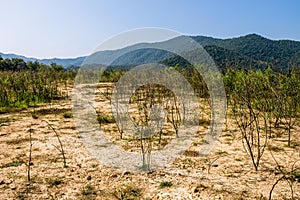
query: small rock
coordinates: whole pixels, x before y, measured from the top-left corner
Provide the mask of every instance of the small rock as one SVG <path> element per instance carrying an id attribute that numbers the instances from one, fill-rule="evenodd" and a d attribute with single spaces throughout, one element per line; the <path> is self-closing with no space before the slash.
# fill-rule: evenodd
<path id="1" fill-rule="evenodd" d="M 113 174 L 109 177 L 114 178 L 115 178 L 119 175 L 116 174 Z"/>
<path id="2" fill-rule="evenodd" d="M 15 190 L 16 188 L 16 186 L 14 185 L 12 185 L 10 186 L 11 190 Z"/>
<path id="3" fill-rule="evenodd" d="M 93 178 L 90 176 L 91 175 L 87 176 L 87 180 L 91 180 Z"/>
<path id="4" fill-rule="evenodd" d="M 194 193 L 198 193 L 200 191 L 198 187 L 195 187 L 193 190 Z"/>
<path id="5" fill-rule="evenodd" d="M 0 182 L 0 185 L 5 184 L 5 183 L 2 179 Z"/>
<path id="6" fill-rule="evenodd" d="M 217 167 L 220 166 L 216 163 L 214 163 L 210 166 L 215 167 Z"/>
<path id="7" fill-rule="evenodd" d="M 161 176 L 165 176 L 165 174 L 163 173 L 158 174 Z"/>
<path id="8" fill-rule="evenodd" d="M 131 173 L 129 171 L 125 171 L 124 173 L 123 171 L 123 175 L 127 175 Z"/>
<path id="9" fill-rule="evenodd" d="M 146 172 L 148 173 L 146 174 L 150 175 L 154 173 L 154 172 L 155 171 L 151 170 Z"/>

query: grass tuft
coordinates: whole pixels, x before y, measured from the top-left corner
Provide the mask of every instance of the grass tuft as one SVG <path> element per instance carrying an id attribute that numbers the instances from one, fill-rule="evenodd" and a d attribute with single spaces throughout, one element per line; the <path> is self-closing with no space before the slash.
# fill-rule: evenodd
<path id="1" fill-rule="evenodd" d="M 72 118 L 73 116 L 72 112 L 65 112 L 64 114 L 63 112 L 63 117 L 66 118 Z"/>
<path id="2" fill-rule="evenodd" d="M 81 193 L 83 195 L 95 195 L 97 192 L 94 186 L 87 184 L 89 185 L 86 185 L 83 189 Z"/>
<path id="3" fill-rule="evenodd" d="M 171 187 L 173 185 L 172 182 L 168 181 L 164 181 L 160 183 L 159 188 Z"/>
<path id="4" fill-rule="evenodd" d="M 1 168 L 16 167 L 21 165 L 25 162 L 21 159 L 19 158 L 18 157 L 15 161 L 1 165 L 0 168 Z"/>
<path id="5" fill-rule="evenodd" d="M 128 185 L 124 185 L 117 189 L 115 191 L 113 194 L 117 199 L 122 200 L 134 200 L 141 199 L 141 189 L 132 184 L 126 184 Z"/>

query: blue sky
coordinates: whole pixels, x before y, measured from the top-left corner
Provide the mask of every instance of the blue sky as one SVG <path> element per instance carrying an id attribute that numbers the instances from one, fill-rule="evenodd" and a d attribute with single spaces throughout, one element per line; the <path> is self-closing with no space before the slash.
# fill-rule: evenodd
<path id="1" fill-rule="evenodd" d="M 250 1 L 236 0 L 184 0 L 78 0 L 28 0 L 24 1 L 16 0 L 0 0 L 0 53 L 14 53 L 36 58 L 69 57 L 75 57 L 89 54 L 100 44 L 114 35 L 137 28 L 150 27 L 158 27 L 171 29 L 189 35 L 202 35 L 223 38 L 235 37 L 252 33 L 256 33 L 272 39 L 291 39 L 300 41 L 300 1 L 294 0 L 254 0 Z"/>

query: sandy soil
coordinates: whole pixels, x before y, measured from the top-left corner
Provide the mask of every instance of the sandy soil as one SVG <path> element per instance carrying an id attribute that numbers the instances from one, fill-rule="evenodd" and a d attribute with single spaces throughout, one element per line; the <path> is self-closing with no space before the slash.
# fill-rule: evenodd
<path id="1" fill-rule="evenodd" d="M 201 137 L 192 143 L 189 149 L 169 166 L 158 171 L 134 173 L 125 171 L 120 171 L 110 167 L 102 165 L 85 149 L 75 127 L 73 118 L 65 118 L 63 114 L 72 110 L 71 99 L 54 102 L 50 105 L 43 105 L 35 109 L 35 114 L 32 118 L 33 108 L 18 113 L 0 114 L 0 199 L 171 199 L 268 199 L 272 185 L 283 175 L 277 173 L 276 164 L 269 150 L 264 153 L 258 171 L 254 170 L 249 155 L 245 152 L 241 140 L 241 135 L 232 118 L 227 121 L 228 129 L 224 130 L 213 152 L 206 157 L 202 157 L 197 154 L 203 141 Z M 286 137 L 285 133 L 280 137 L 269 139 L 269 146 L 279 165 L 287 171 L 291 170 L 293 163 L 300 159 L 300 141 L 299 136 L 300 128 L 296 127 L 293 131 L 292 139 L 294 146 L 290 148 L 286 147 Z M 282 180 L 276 186 L 272 195 L 272 199 L 291 199 L 291 188 L 288 181 Z M 62 142 L 66 157 L 67 167 L 63 168 L 63 160 L 58 139 L 53 131 L 46 121 L 57 131 Z M 294 199 L 300 199 L 300 180 L 295 180 L 292 185 Z M 27 180 L 30 143 L 29 136 L 31 130 L 32 136 L 32 160 L 30 165 L 31 181 Z M 207 130 L 207 125 L 203 125 L 199 132 Z M 116 126 L 113 124 L 108 124 L 106 128 Z M 294 167 L 300 167 L 299 161 Z"/>

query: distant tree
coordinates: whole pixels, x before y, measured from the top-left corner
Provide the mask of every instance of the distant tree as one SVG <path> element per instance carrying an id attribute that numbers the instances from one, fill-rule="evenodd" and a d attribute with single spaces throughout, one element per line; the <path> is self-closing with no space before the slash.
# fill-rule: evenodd
<path id="1" fill-rule="evenodd" d="M 63 71 L 63 66 L 61 65 L 59 65 L 53 62 L 50 64 L 50 68 L 55 70 L 56 71 Z"/>
<path id="2" fill-rule="evenodd" d="M 12 70 L 18 71 L 22 70 L 26 70 L 27 68 L 26 62 L 22 59 L 18 58 L 12 58 L 11 60 L 12 66 Z"/>
<path id="3" fill-rule="evenodd" d="M 34 62 L 30 61 L 28 63 L 27 61 L 27 66 L 29 70 L 35 71 L 36 70 L 40 67 L 40 63 L 37 61 Z"/>
<path id="4" fill-rule="evenodd" d="M 298 120 L 299 107 L 300 103 L 299 104 L 300 98 L 300 79 L 299 74 L 293 71 L 292 71 L 286 76 L 284 76 L 284 79 L 280 85 L 278 90 L 277 93 L 277 97 L 280 102 L 280 105 L 279 105 L 282 118 L 283 118 L 285 130 L 287 131 L 288 137 L 288 144 L 287 144 L 290 148 L 291 144 L 291 133 L 293 128 Z"/>

